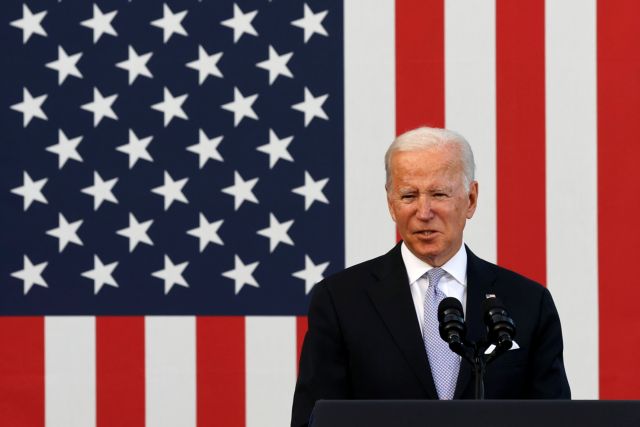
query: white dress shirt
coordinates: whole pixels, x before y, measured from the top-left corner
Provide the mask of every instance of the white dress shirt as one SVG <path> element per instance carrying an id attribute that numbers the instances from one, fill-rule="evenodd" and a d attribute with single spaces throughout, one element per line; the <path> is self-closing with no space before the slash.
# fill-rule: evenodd
<path id="1" fill-rule="evenodd" d="M 455 297 L 460 301 L 466 313 L 467 281 L 467 254 L 463 243 L 460 248 L 454 256 L 446 263 L 441 267 L 446 273 L 438 283 L 438 288 L 448 297 Z M 412 297 L 415 308 L 418 321 L 422 331 L 423 325 L 424 301 L 428 286 L 428 280 L 418 280 L 428 271 L 433 267 L 416 257 L 403 242 L 401 245 L 401 253 L 407 272 Z"/>

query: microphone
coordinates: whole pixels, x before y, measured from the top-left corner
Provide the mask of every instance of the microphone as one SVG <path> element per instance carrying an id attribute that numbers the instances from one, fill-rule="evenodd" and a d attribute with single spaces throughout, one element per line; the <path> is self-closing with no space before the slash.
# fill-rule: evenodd
<path id="1" fill-rule="evenodd" d="M 459 355 L 463 355 L 465 351 L 463 344 L 466 336 L 466 326 L 464 320 L 463 308 L 459 300 L 453 297 L 447 297 L 442 300 L 438 307 L 439 332 L 442 339 L 449 344 L 450 349 Z"/>
<path id="2" fill-rule="evenodd" d="M 483 301 L 484 321 L 487 328 L 487 338 L 490 343 L 495 345 L 500 352 L 509 350 L 512 346 L 516 331 L 515 322 L 512 320 L 501 301 L 495 295 L 487 298 Z"/>

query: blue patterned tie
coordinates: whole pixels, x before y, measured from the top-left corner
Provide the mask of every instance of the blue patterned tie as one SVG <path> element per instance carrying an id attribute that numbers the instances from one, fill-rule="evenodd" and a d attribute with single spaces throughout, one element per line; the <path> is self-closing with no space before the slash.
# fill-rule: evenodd
<path id="1" fill-rule="evenodd" d="M 437 317 L 438 304 L 447 296 L 438 288 L 439 281 L 446 273 L 442 268 L 433 268 L 426 273 L 429 283 L 424 303 L 423 337 L 430 366 L 439 399 L 444 400 L 452 400 L 454 393 L 460 365 L 460 359 L 458 355 L 451 351 L 447 343 L 440 337 L 438 328 L 439 324 Z M 423 276 L 420 280 L 425 280 Z"/>

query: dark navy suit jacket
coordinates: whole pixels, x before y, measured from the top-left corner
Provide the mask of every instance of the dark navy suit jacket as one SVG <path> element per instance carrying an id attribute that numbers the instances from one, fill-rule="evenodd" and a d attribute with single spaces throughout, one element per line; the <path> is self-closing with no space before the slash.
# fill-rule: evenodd
<path id="1" fill-rule="evenodd" d="M 299 427 L 307 424 L 315 402 L 320 399 L 436 399 L 437 396 L 411 294 L 399 244 L 385 255 L 349 268 L 316 284 L 310 305 L 308 319 L 309 325 L 302 349 L 293 405 L 291 426 Z M 501 299 L 516 324 L 517 330 L 515 340 L 520 348 L 506 352 L 488 366 L 485 379 L 485 398 L 492 399 L 570 398 L 570 390 L 563 363 L 563 343 L 559 317 L 549 291 L 541 285 L 513 272 L 480 259 L 467 248 L 467 302 L 466 313 L 467 337 L 475 342 L 486 336 L 481 303 L 489 293 Z M 474 397 L 473 373 L 469 363 L 462 361 L 454 398 L 469 399 Z"/>

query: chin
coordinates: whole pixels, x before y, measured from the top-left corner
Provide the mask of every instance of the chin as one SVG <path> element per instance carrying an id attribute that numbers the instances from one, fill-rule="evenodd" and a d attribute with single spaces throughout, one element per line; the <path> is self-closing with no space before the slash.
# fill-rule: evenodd
<path id="1" fill-rule="evenodd" d="M 431 248 L 432 249 L 422 249 L 419 247 L 415 248 L 414 246 L 414 251 L 413 251 L 416 256 L 422 260 L 429 263 L 430 264 L 432 264 L 432 261 L 438 259 L 440 252 Z"/>
<path id="2" fill-rule="evenodd" d="M 425 256 L 432 257 L 436 256 L 441 252 L 440 248 L 432 243 L 428 243 L 418 240 L 420 241 L 413 242 L 413 248 L 415 253 L 421 256 Z"/>

